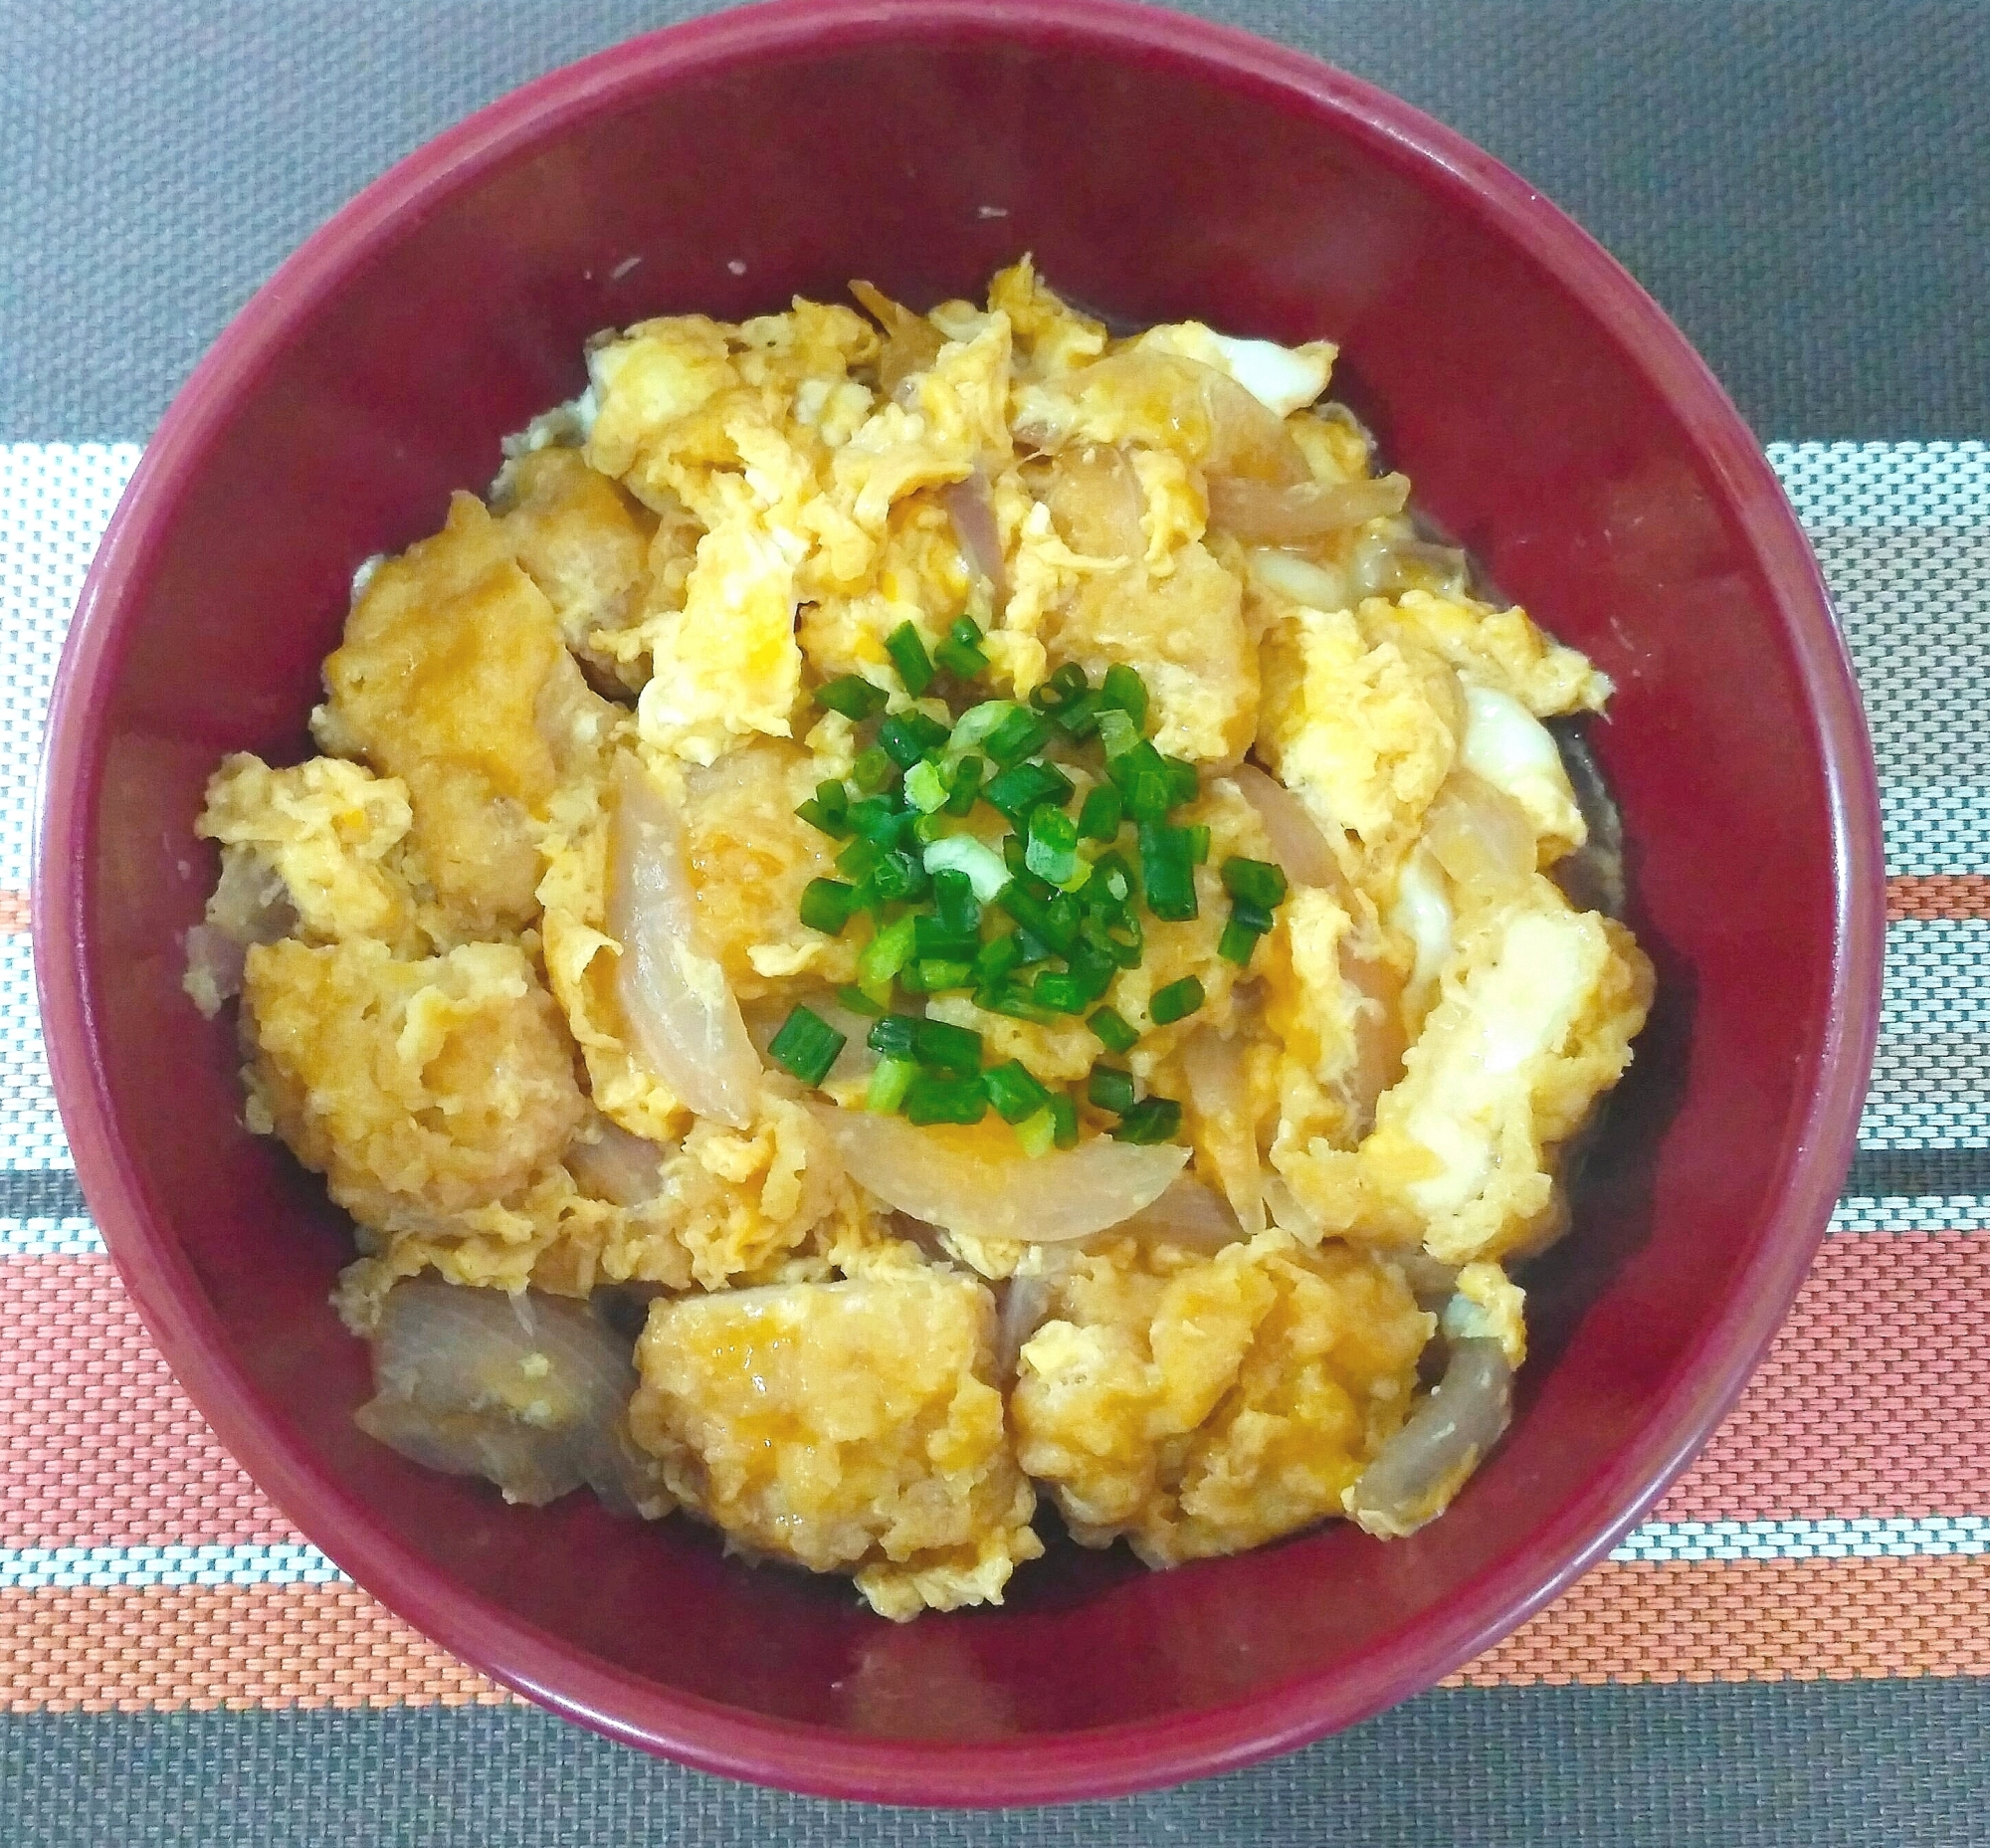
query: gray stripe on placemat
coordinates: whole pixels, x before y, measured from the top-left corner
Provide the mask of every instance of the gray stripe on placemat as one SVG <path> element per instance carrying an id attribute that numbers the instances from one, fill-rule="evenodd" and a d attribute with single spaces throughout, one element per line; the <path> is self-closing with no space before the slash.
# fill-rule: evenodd
<path id="1" fill-rule="evenodd" d="M 1537 1848 L 1542 1844 L 1716 1843 L 1734 1848 L 1942 1847 L 1974 1838 L 1990 1800 L 1990 1680 L 1464 1690 L 1428 1694 L 1351 1732 L 1266 1765 L 1159 1794 L 1058 1808 L 972 1813 L 877 1807 L 788 1797 L 656 1762 L 528 1708 L 13 1716 L 0 1721 L 0 1802 L 9 1848 L 346 1848 L 360 1840 L 379 1848 L 736 1848 L 779 1841 L 803 1848 L 1145 1848 L 1175 1840 L 1291 1848 L 1327 1842 Z"/>
<path id="2" fill-rule="evenodd" d="M 1923 0 L 1757 0 L 1693 6 L 1637 0 L 1200 0 L 1192 9 L 1313 52 L 1397 92 L 1473 136 L 1581 218 L 1671 309 L 1764 436 L 1980 437 L 1990 426 L 1990 25 L 1982 9 Z M 0 244 L 0 315 L 9 361 L 0 371 L 0 437 L 121 438 L 149 431 L 180 379 L 254 288 L 312 228 L 393 160 L 483 103 L 562 62 L 708 7 L 683 0 L 455 0 L 433 4 L 119 0 L 79 8 L 0 0 L 0 182 L 10 209 Z"/>

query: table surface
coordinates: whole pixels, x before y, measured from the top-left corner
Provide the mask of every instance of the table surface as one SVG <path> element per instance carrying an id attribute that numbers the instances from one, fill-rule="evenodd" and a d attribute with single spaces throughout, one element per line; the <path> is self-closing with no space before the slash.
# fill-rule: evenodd
<path id="1" fill-rule="evenodd" d="M 152 1350 L 86 1216 L 43 1067 L 25 921 L 35 775 L 49 680 L 84 566 L 142 443 L 193 361 L 280 258 L 369 177 L 466 111 L 552 66 L 702 8 L 633 0 L 102 1 L 86 9 L 0 4 L 0 1836 L 11 1843 L 406 1844 L 832 1843 L 1476 1842 L 1951 1843 L 1990 1836 L 1990 1364 L 1978 1334 L 1990 1273 L 1990 7 L 1862 1 L 1215 0 L 1199 9 L 1324 56 L 1449 119 L 1573 211 L 1638 275 L 1698 344 L 1769 448 L 1831 578 L 1874 720 L 1889 838 L 1889 969 L 1879 1062 L 1856 1164 L 1817 1265 L 1770 1357 L 1705 1455 L 1608 1563 L 1446 1687 L 1277 1763 L 1145 1798 L 971 1816 L 794 1800 L 651 1761 L 508 1698 L 405 1629 L 306 1545 L 218 1447 Z"/>

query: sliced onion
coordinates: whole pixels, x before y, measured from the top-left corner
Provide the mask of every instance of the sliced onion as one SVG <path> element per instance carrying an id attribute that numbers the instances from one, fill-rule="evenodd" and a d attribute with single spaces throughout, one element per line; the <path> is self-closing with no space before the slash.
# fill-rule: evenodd
<path id="1" fill-rule="evenodd" d="M 1410 482 L 1402 474 L 1342 483 L 1307 481 L 1282 486 L 1254 480 L 1212 474 L 1208 481 L 1210 523 L 1248 544 L 1285 545 L 1302 543 L 1335 534 L 1380 516 L 1398 514 L 1407 503 Z"/>
<path id="2" fill-rule="evenodd" d="M 1408 1536 L 1441 1514 L 1503 1433 L 1509 1420 L 1512 1370 L 1497 1340 L 1476 1338 L 1454 1342 L 1443 1380 L 1382 1449 L 1349 1491 L 1346 1510 L 1365 1531 L 1382 1539 Z"/>
<path id="3" fill-rule="evenodd" d="M 1324 889 L 1344 903 L 1351 895 L 1348 882 L 1322 830 L 1294 795 L 1257 765 L 1244 763 L 1231 773 L 1239 789 L 1258 814 L 1266 830 L 1276 860 L 1294 884 Z"/>
<path id="4" fill-rule="evenodd" d="M 1011 1134 L 914 1126 L 899 1118 L 817 1105 L 816 1114 L 834 1139 L 852 1178 L 893 1208 L 952 1232 L 1041 1243 L 1079 1240 L 1125 1220 L 1161 1195 L 1185 1164 L 1190 1150 L 1179 1144 L 1135 1145 L 1098 1137 L 1076 1148 L 1033 1157 L 1022 1152 Z"/>
<path id="5" fill-rule="evenodd" d="M 952 522 L 959 547 L 973 568 L 988 582 L 994 607 L 999 612 L 1006 603 L 1008 594 L 1006 568 L 990 484 L 985 473 L 977 466 L 968 477 L 941 490 L 940 499 Z"/>
<path id="6" fill-rule="evenodd" d="M 1255 1124 L 1251 1116 L 1243 1037 L 1228 1037 L 1207 1026 L 1187 1039 L 1182 1048 L 1183 1066 L 1191 1102 L 1205 1129 L 1219 1118 L 1239 1126 L 1238 1130 L 1209 1145 L 1232 1213 L 1244 1232 L 1254 1235 L 1265 1228 L 1265 1212 Z M 1177 1182 L 1171 1193 L 1193 1183 Z"/>
<path id="7" fill-rule="evenodd" d="M 1141 523 L 1144 499 L 1134 467 L 1123 452 L 1113 445 L 1092 444 L 1060 454 L 1052 464 L 1046 500 L 1060 532 L 1075 549 L 1091 557 L 1138 559 L 1144 555 L 1146 542 Z"/>
<path id="8" fill-rule="evenodd" d="M 1002 1300 L 995 1340 L 997 1377 L 1006 1380 L 1015 1377 L 1020 1351 L 1050 1315 L 1054 1294 L 1053 1280 L 1042 1277 L 1010 1277 L 1002 1287 Z"/>
<path id="9" fill-rule="evenodd" d="M 1555 863 L 1551 876 L 1575 906 L 1621 920 L 1627 898 L 1622 817 L 1586 737 L 1572 724 L 1563 720 L 1549 725 L 1588 832 L 1584 845 Z"/>
<path id="10" fill-rule="evenodd" d="M 924 317 L 889 297 L 867 281 L 852 281 L 850 292 L 877 319 L 888 335 L 879 362 L 879 381 L 882 392 L 890 397 L 907 376 L 929 369 L 944 343 L 944 336 Z"/>
<path id="11" fill-rule="evenodd" d="M 1385 1255 L 1403 1272 L 1405 1281 L 1423 1309 L 1441 1308 L 1453 1295 L 1459 1267 L 1433 1258 L 1420 1247 L 1391 1251 Z"/>
<path id="12" fill-rule="evenodd" d="M 1157 1200 L 1111 1230 L 1114 1236 L 1129 1235 L 1210 1255 L 1249 1236 L 1229 1203 L 1215 1190 L 1187 1176 L 1176 1179 Z"/>
<path id="13" fill-rule="evenodd" d="M 247 944 L 216 927 L 205 924 L 189 927 L 184 942 L 189 992 L 200 998 L 202 1006 L 210 1012 L 240 994 L 246 965 Z"/>
<path id="14" fill-rule="evenodd" d="M 1433 800 L 1424 822 L 1425 840 L 1450 878 L 1464 886 L 1507 887 L 1531 878 L 1536 866 L 1536 838 L 1531 821 L 1515 800 L 1471 770 L 1453 769 Z"/>
<path id="15" fill-rule="evenodd" d="M 699 1115 L 744 1128 L 753 1116 L 761 1071 L 739 1009 L 718 964 L 698 946 L 695 904 L 689 878 L 681 819 L 634 756 L 626 753 L 617 758 L 607 901 L 607 931 L 621 943 L 615 991 L 639 1057 L 687 1107 Z"/>
<path id="16" fill-rule="evenodd" d="M 627 1207 L 639 1206 L 655 1198 L 659 1192 L 664 1149 L 654 1141 L 635 1135 L 605 1117 L 597 1117 L 588 1129 L 574 1139 L 565 1152 L 564 1164 L 582 1189 L 597 1198 Z"/>
<path id="17" fill-rule="evenodd" d="M 587 1482 L 611 1501 L 629 1502 L 618 1428 L 637 1382 L 629 1345 L 584 1304 L 540 1295 L 532 1299 L 529 1334 L 506 1293 L 419 1278 L 396 1285 L 383 1304 L 372 1352 L 376 1396 L 353 1414 L 362 1431 L 426 1467 L 454 1474 L 481 1475 L 498 1486 L 508 1501 L 542 1506 Z"/>

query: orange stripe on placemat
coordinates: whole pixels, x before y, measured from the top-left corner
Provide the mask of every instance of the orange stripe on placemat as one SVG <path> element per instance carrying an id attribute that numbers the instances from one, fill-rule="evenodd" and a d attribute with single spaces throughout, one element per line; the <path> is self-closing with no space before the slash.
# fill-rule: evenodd
<path id="1" fill-rule="evenodd" d="M 1964 1233 L 1855 1235 L 1828 1240 L 1772 1352 L 1701 1458 L 1653 1514 L 1664 1521 L 1990 1514 L 1990 1361 L 1980 1343 L 1955 1338 L 1990 1298 L 1990 1238 Z M 0 1443 L 11 1464 L 0 1476 L 0 1545 L 194 1543 L 298 1539 L 296 1532 L 216 1441 L 156 1355 L 107 1259 L 23 1258 L 0 1261 Z"/>
<path id="2" fill-rule="evenodd" d="M 365 1593 L 349 1584 L 279 1587 L 0 1591 L 0 1712 L 117 1709 L 498 1703 L 513 1697 L 403 1624 Z"/>
<path id="3" fill-rule="evenodd" d="M 24 892 L 0 891 L 0 933 L 15 933 L 30 929 L 30 895 Z"/>
<path id="4" fill-rule="evenodd" d="M 1990 875 L 1975 874 L 1944 876 L 1893 876 L 1887 882 L 1887 915 L 1890 923 L 1910 920 L 1972 920 L 1990 917 Z"/>
<path id="5" fill-rule="evenodd" d="M 1449 1685 L 1850 1679 L 1990 1674 L 1990 1557 L 1964 1557 L 1604 1565 L 1584 1578 L 1553 1605 L 1451 1679 Z"/>
<path id="6" fill-rule="evenodd" d="M 107 1258 L 35 1257 L 0 1260 L 0 1451 L 9 1461 L 0 1474 L 0 1545 L 191 1543 L 300 1538 L 211 1433 L 160 1357 Z"/>

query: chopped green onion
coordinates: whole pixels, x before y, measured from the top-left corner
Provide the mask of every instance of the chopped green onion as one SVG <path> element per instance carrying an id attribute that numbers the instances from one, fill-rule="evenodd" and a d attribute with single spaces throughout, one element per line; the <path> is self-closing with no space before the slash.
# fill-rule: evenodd
<path id="1" fill-rule="evenodd" d="M 994 700 L 980 703 L 970 708 L 954 722 L 947 745 L 948 753 L 954 755 L 980 747 L 989 734 L 1014 714 L 1024 710 L 1013 701 Z"/>
<path id="2" fill-rule="evenodd" d="M 832 811 L 818 798 L 810 798 L 798 805 L 793 813 L 833 840 L 847 840 L 853 831 L 843 811 Z"/>
<path id="3" fill-rule="evenodd" d="M 1092 1067 L 1088 1083 L 1088 1099 L 1095 1108 L 1122 1115 L 1133 1107 L 1135 1096 L 1135 1087 L 1132 1075 L 1123 1069 L 1099 1061 Z"/>
<path id="4" fill-rule="evenodd" d="M 879 728 L 879 742 L 901 768 L 909 769 L 923 754 L 940 750 L 949 742 L 950 733 L 947 727 L 917 709 L 909 709 L 886 719 Z"/>
<path id="5" fill-rule="evenodd" d="M 1056 1146 L 1061 1149 L 1076 1147 L 1079 1139 L 1079 1121 L 1076 1103 L 1067 1091 L 1060 1090 L 1052 1094 L 1050 1108 L 1054 1119 Z"/>
<path id="6" fill-rule="evenodd" d="M 907 915 L 881 928 L 859 955 L 858 972 L 860 984 L 874 991 L 895 977 L 913 954 L 914 919 Z M 874 1029 L 872 1044 L 877 1045 Z"/>
<path id="7" fill-rule="evenodd" d="M 1052 1151 L 1055 1145 L 1057 1123 L 1052 1101 L 1047 1099 L 1045 1106 L 1015 1126 L 1017 1138 L 1026 1155 L 1032 1158 L 1040 1158 Z"/>
<path id="8" fill-rule="evenodd" d="M 888 901 L 902 901 L 917 898 L 928 885 L 928 877 L 918 856 L 908 851 L 900 849 L 888 852 L 870 877 L 880 896 Z"/>
<path id="9" fill-rule="evenodd" d="M 978 929 L 980 921 L 980 906 L 968 875 L 956 869 L 942 868 L 933 875 L 935 907 L 940 924 L 950 932 L 971 938 Z"/>
<path id="10" fill-rule="evenodd" d="M 1077 851 L 1078 824 L 1063 810 L 1044 803 L 1029 815 L 1025 863 L 1027 870 L 1054 885 L 1063 886 L 1072 880 L 1079 867 Z"/>
<path id="11" fill-rule="evenodd" d="M 874 716 L 886 706 L 888 697 L 885 691 L 855 674 L 848 674 L 834 679 L 816 690 L 814 697 L 818 704 L 855 721 L 861 721 Z"/>
<path id="12" fill-rule="evenodd" d="M 1282 904 L 1288 893 L 1287 879 L 1281 868 L 1269 862 L 1233 856 L 1224 861 L 1221 871 L 1222 884 L 1232 897 L 1271 910 Z"/>
<path id="13" fill-rule="evenodd" d="M 851 805 L 847 811 L 847 819 L 856 832 L 882 847 L 890 847 L 896 844 L 900 831 L 904 812 L 891 796 L 873 795 Z"/>
<path id="14" fill-rule="evenodd" d="M 1050 959 L 1055 952 L 1051 945 L 1026 926 L 1015 933 L 1021 952 L 1017 967 L 1030 967 Z"/>
<path id="15" fill-rule="evenodd" d="M 916 957 L 972 958 L 979 950 L 978 937 L 973 929 L 961 930 L 950 928 L 943 919 L 933 914 L 915 914 L 914 938 L 914 953 Z"/>
<path id="16" fill-rule="evenodd" d="M 978 986 L 973 997 L 975 1005 L 985 1011 L 1038 1024 L 1049 1024 L 1057 1018 L 1056 1010 L 1040 1004 L 1017 982 L 1005 980 L 993 985 Z"/>
<path id="17" fill-rule="evenodd" d="M 1259 934 L 1264 934 L 1272 928 L 1274 918 L 1271 910 L 1244 899 L 1233 900 L 1231 918 L 1247 928 Z"/>
<path id="18" fill-rule="evenodd" d="M 851 880 L 860 882 L 868 879 L 884 856 L 884 850 L 868 839 L 859 838 L 851 841 L 838 856 L 835 863 L 837 870 Z"/>
<path id="19" fill-rule="evenodd" d="M 1150 1095 L 1126 1112 L 1111 1132 L 1115 1139 L 1132 1144 L 1154 1144 L 1169 1140 L 1179 1131 L 1183 1109 L 1176 1100 Z"/>
<path id="20" fill-rule="evenodd" d="M 1138 832 L 1143 884 L 1148 908 L 1158 918 L 1175 922 L 1196 919 L 1199 907 L 1185 831 L 1156 823 L 1143 823 Z"/>
<path id="21" fill-rule="evenodd" d="M 944 807 L 949 815 L 960 817 L 970 813 L 979 794 L 985 767 L 984 761 L 978 754 L 968 753 L 961 757 L 955 769 L 951 790 Z"/>
<path id="22" fill-rule="evenodd" d="M 913 1047 L 917 1016 L 888 1012 L 872 1026 L 867 1037 L 867 1045 L 887 1059 L 896 1059 L 916 1063 Z"/>
<path id="23" fill-rule="evenodd" d="M 903 787 L 906 800 L 922 814 L 933 814 L 947 803 L 949 792 L 944 775 L 936 764 L 921 758 L 908 768 Z"/>
<path id="24" fill-rule="evenodd" d="M 1115 838 L 1123 818 L 1123 800 L 1119 790 L 1109 782 L 1095 786 L 1086 795 L 1078 825 L 1078 832 L 1082 838 L 1101 842 L 1108 842 Z"/>
<path id="25" fill-rule="evenodd" d="M 1172 803 L 1173 787 L 1171 777 L 1159 752 L 1147 740 L 1140 740 L 1125 752 L 1108 760 L 1107 773 L 1124 797 L 1127 812 L 1137 823 L 1163 820 Z"/>
<path id="26" fill-rule="evenodd" d="M 856 984 L 842 984 L 836 990 L 837 998 L 842 1005 L 851 1011 L 863 1015 L 875 1017 L 884 1014 L 885 1005 Z"/>
<path id="27" fill-rule="evenodd" d="M 987 736 L 984 747 L 988 757 L 1005 768 L 1033 755 L 1049 740 L 1051 727 L 1046 720 L 1022 707 L 1017 707 Z"/>
<path id="28" fill-rule="evenodd" d="M 907 692 L 915 699 L 924 694 L 934 678 L 932 662 L 914 625 L 907 620 L 886 638 L 885 646 Z"/>
<path id="29" fill-rule="evenodd" d="M 981 648 L 982 632 L 970 617 L 962 616 L 951 625 L 947 636 L 933 651 L 933 657 L 938 666 L 962 680 L 971 680 L 986 672 L 989 659 Z"/>
<path id="30" fill-rule="evenodd" d="M 1020 924 L 1062 954 L 1069 954 L 1077 943 L 1077 920 L 1060 912 L 1057 906 L 1063 902 L 1047 902 L 1031 891 L 1019 880 L 1010 881 L 996 901 Z"/>
<path id="31" fill-rule="evenodd" d="M 1139 1038 L 1137 1031 L 1111 1006 L 1102 1006 L 1093 1013 L 1087 1023 L 1091 1030 L 1108 1050 L 1116 1054 L 1123 1055 L 1130 1050 Z"/>
<path id="32" fill-rule="evenodd" d="M 1101 747 L 1108 764 L 1131 751 L 1143 740 L 1137 721 L 1115 708 L 1105 708 L 1098 713 L 1097 727 Z"/>
<path id="33" fill-rule="evenodd" d="M 1227 962 L 1234 962 L 1241 969 L 1251 967 L 1251 954 L 1258 946 L 1258 932 L 1248 924 L 1240 924 L 1234 917 L 1223 928 L 1223 935 L 1217 940 L 1216 953 Z"/>
<path id="34" fill-rule="evenodd" d="M 1176 757 L 1157 753 L 1169 781 L 1171 806 L 1176 806 L 1193 800 L 1199 792 L 1200 786 L 1198 773 L 1195 764 Z"/>
<path id="35" fill-rule="evenodd" d="M 1050 1093 L 1020 1062 L 1011 1060 L 984 1073 L 982 1079 L 988 1097 L 1005 1122 L 1015 1126 L 1049 1106 Z"/>
<path id="36" fill-rule="evenodd" d="M 834 880 L 818 878 L 810 881 L 804 890 L 799 903 L 800 920 L 807 926 L 834 937 L 842 931 L 859 905 L 859 895 L 856 887 Z"/>
<path id="37" fill-rule="evenodd" d="M 812 1087 L 820 1085 L 847 1044 L 847 1038 L 805 1005 L 796 1005 L 769 1046 L 769 1056 L 801 1082 Z"/>
<path id="38" fill-rule="evenodd" d="M 990 987 L 1000 982 L 1022 962 L 1020 933 L 1011 931 L 992 938 L 984 943 L 976 955 L 974 972 L 977 986 Z"/>
<path id="39" fill-rule="evenodd" d="M 877 745 L 872 745 L 859 753 L 853 764 L 852 777 L 862 791 L 869 793 L 881 790 L 896 777 L 897 768 L 887 752 Z"/>
<path id="40" fill-rule="evenodd" d="M 899 980 L 909 993 L 935 993 L 971 985 L 972 961 L 962 958 L 921 958 L 909 962 L 900 973 Z"/>
<path id="41" fill-rule="evenodd" d="M 975 899 L 983 905 L 991 904 L 1010 881 L 1011 875 L 997 851 L 969 835 L 950 835 L 925 845 L 923 859 L 927 872 L 935 875 L 943 871 L 954 871 L 964 874 L 971 884 Z"/>
<path id="42" fill-rule="evenodd" d="M 1001 852 L 1004 863 L 1011 876 L 1020 877 L 1028 873 L 1027 842 L 1024 835 L 1018 834 L 1003 838 Z"/>
<path id="43" fill-rule="evenodd" d="M 980 1074 L 948 1078 L 923 1069 L 917 1073 L 906 1089 L 902 1106 L 904 1117 L 914 1125 L 951 1124 L 971 1125 L 980 1122 L 986 1112 L 988 1101 Z"/>
<path id="44" fill-rule="evenodd" d="M 1005 769 L 986 785 L 983 793 L 986 800 L 1014 824 L 1020 826 L 1029 810 L 1048 800 L 1061 805 L 1075 793 L 1075 785 L 1055 767 L 1042 762 L 1026 761 Z"/>
<path id="45" fill-rule="evenodd" d="M 1101 687 L 1102 705 L 1123 711 L 1137 726 L 1144 727 L 1148 710 L 1148 690 L 1138 673 L 1124 664 L 1114 664 L 1106 670 Z"/>
<path id="46" fill-rule="evenodd" d="M 1132 897 L 1135 889 L 1130 867 L 1117 851 L 1108 851 L 1094 862 L 1091 878 L 1084 889 L 1087 903 L 1096 905 L 1108 901 L 1112 907 L 1123 907 Z"/>
<path id="47" fill-rule="evenodd" d="M 1206 864 L 1210 850 L 1210 830 L 1207 824 L 1196 823 L 1187 825 L 1183 831 L 1186 837 L 1189 856 L 1192 864 L 1199 865 Z"/>
<path id="48" fill-rule="evenodd" d="M 1095 690 L 1076 698 L 1054 711 L 1051 716 L 1056 725 L 1075 739 L 1082 739 L 1091 735 L 1099 727 L 1102 695 Z"/>
<path id="49" fill-rule="evenodd" d="M 1148 1015 L 1155 1025 L 1169 1025 L 1194 1013 L 1204 1004 L 1205 992 L 1199 979 L 1191 975 L 1168 984 L 1154 992 L 1149 1000 Z"/>
<path id="50" fill-rule="evenodd" d="M 1088 682 L 1085 670 L 1078 663 L 1066 663 L 1035 689 L 1030 697 L 1031 704 L 1040 712 L 1053 716 L 1088 691 Z"/>
<path id="51" fill-rule="evenodd" d="M 918 1072 L 917 1066 L 908 1060 L 885 1057 L 873 1071 L 864 1104 L 867 1110 L 883 1114 L 894 1114 L 899 1109 L 909 1085 Z"/>
<path id="52" fill-rule="evenodd" d="M 982 1037 L 977 1031 L 939 1020 L 921 1018 L 914 1021 L 911 1052 L 921 1065 L 953 1074 L 978 1073 L 982 1055 Z"/>
<path id="53" fill-rule="evenodd" d="M 929 814 L 915 814 L 911 820 L 908 832 L 921 853 L 928 847 L 945 838 L 945 817 L 940 811 Z"/>

